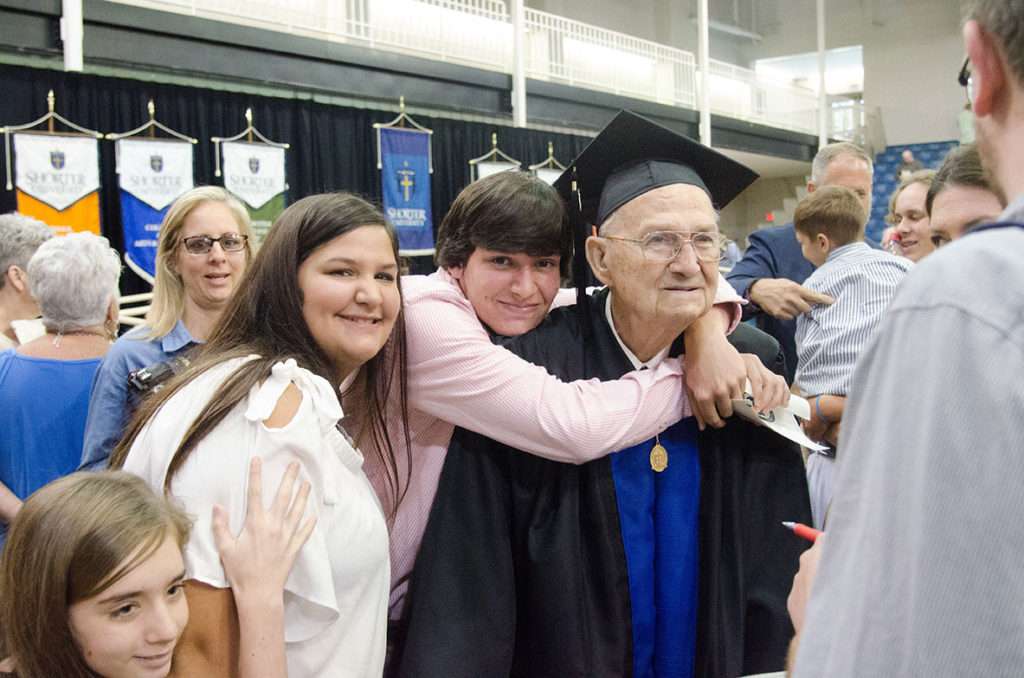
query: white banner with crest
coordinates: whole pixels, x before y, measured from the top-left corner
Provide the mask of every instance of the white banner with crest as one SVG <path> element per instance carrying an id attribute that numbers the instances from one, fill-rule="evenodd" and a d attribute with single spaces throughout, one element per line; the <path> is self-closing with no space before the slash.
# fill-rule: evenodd
<path id="1" fill-rule="evenodd" d="M 261 143 L 237 142 L 223 142 L 222 146 L 224 187 L 253 209 L 259 208 L 287 189 L 285 170 L 285 149 Z"/>
<path id="2" fill-rule="evenodd" d="M 118 170 L 120 187 L 154 209 L 163 210 L 182 194 L 193 187 L 193 146 L 187 142 L 177 141 L 134 139 L 122 139 L 117 141 Z"/>
<path id="3" fill-rule="evenodd" d="M 15 180 L 17 189 L 57 211 L 63 211 L 87 195 L 98 190 L 100 186 L 98 148 L 97 139 L 89 137 L 50 134 L 16 133 L 14 137 L 15 163 Z"/>
<path id="4" fill-rule="evenodd" d="M 543 181 L 551 185 L 560 177 L 564 170 L 547 168 L 539 168 L 534 171 L 536 176 Z"/>
<path id="5" fill-rule="evenodd" d="M 493 162 L 487 161 L 474 164 L 476 171 L 475 181 L 491 175 L 505 171 L 516 170 L 520 168 L 520 165 L 506 162 Z"/>

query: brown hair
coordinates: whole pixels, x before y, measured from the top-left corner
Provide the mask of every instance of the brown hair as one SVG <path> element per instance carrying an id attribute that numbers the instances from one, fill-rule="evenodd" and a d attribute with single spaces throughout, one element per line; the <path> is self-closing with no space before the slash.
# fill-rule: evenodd
<path id="1" fill-rule="evenodd" d="M 298 282 L 298 269 L 311 253 L 331 240 L 363 226 L 378 226 L 388 232 L 397 264 L 398 242 L 394 231 L 377 208 L 361 198 L 344 193 L 309 196 L 291 205 L 278 217 L 211 336 L 192 368 L 170 381 L 164 389 L 148 398 L 134 415 L 110 459 L 110 467 L 120 468 L 142 428 L 172 396 L 201 374 L 224 361 L 255 354 L 261 357 L 248 361 L 222 384 L 186 431 L 171 460 L 164 483 L 167 490 L 175 473 L 182 467 L 192 449 L 248 394 L 251 388 L 267 379 L 276 363 L 292 358 L 300 365 L 336 385 L 337 375 L 331 360 L 314 339 L 302 315 L 303 297 Z M 405 327 L 401 313 L 385 346 L 363 366 L 360 375 L 346 393 L 356 397 L 365 409 L 355 421 L 355 440 L 372 443 L 384 466 L 394 508 L 404 491 L 398 477 L 394 449 L 386 428 L 387 408 L 396 388 L 398 397 L 395 403 L 404 426 L 405 450 L 409 454 Z"/>
<path id="2" fill-rule="evenodd" d="M 935 170 L 929 169 L 917 170 L 902 180 L 898 187 L 892 193 L 889 200 L 889 209 L 885 221 L 890 224 L 897 224 L 895 216 L 895 204 L 901 192 L 911 185 L 917 183 L 924 185 L 929 190 L 936 174 Z"/>
<path id="3" fill-rule="evenodd" d="M 999 196 L 998 192 L 994 188 L 982 164 L 976 144 L 966 144 L 954 148 L 948 153 L 940 167 L 935 174 L 926 196 L 926 211 L 931 216 L 933 204 L 936 196 L 948 187 L 955 186 L 962 186 L 982 189 Z"/>
<path id="4" fill-rule="evenodd" d="M 571 256 L 571 232 L 567 226 L 562 200 L 551 186 L 529 173 L 515 170 L 497 173 L 471 183 L 456 198 L 438 229 L 436 260 L 439 266 L 446 268 L 465 266 L 469 258 L 477 247 L 508 253 L 525 253 L 531 256 L 561 255 L 561 274 L 566 276 Z"/>
<path id="5" fill-rule="evenodd" d="M 88 668 L 75 642 L 69 623 L 69 609 L 73 604 L 101 594 L 153 554 L 169 536 L 183 549 L 189 537 L 190 522 L 186 515 L 162 496 L 158 496 L 137 475 L 112 471 L 98 473 L 77 473 L 50 482 L 29 497 L 12 522 L 0 564 L 0 624 L 2 628 L 0 656 L 14 658 L 18 678 L 92 678 L 96 674 Z"/>
<path id="6" fill-rule="evenodd" d="M 849 189 L 838 186 L 824 186 L 808 194 L 798 204 L 794 214 L 794 229 L 812 239 L 819 233 L 826 235 L 835 246 L 845 245 L 862 239 L 867 216 L 861 203 L 856 194 Z"/>

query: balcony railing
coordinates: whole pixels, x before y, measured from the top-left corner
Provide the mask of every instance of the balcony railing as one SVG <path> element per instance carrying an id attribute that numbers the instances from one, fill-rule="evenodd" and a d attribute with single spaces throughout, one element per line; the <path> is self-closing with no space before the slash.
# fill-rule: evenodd
<path id="1" fill-rule="evenodd" d="M 809 133 L 816 133 L 818 98 L 816 93 L 812 90 L 759 76 L 752 70 L 715 60 L 710 60 L 710 107 L 713 112 L 735 118 L 764 124 L 774 127 Z"/>
<path id="2" fill-rule="evenodd" d="M 886 149 L 887 145 L 881 114 L 878 108 L 868 109 L 862 101 L 834 101 L 831 106 L 831 113 L 830 130 L 833 137 L 854 142 L 861 146 L 873 157 Z"/>
<path id="3" fill-rule="evenodd" d="M 123 3 L 257 27 L 316 38 L 405 53 L 505 73 L 513 72 L 513 28 L 505 0 L 114 0 Z M 697 107 L 697 89 L 701 81 L 693 53 L 536 10 L 525 9 L 525 62 L 528 77 L 692 109 Z M 715 113 L 775 127 L 810 133 L 816 133 L 817 95 L 811 90 L 755 76 L 754 71 L 712 59 L 710 67 L 710 107 Z"/>
<path id="4" fill-rule="evenodd" d="M 532 9 L 525 9 L 525 22 L 527 38 L 526 69 L 529 77 L 546 80 L 689 108 L 695 107 L 695 55 L 685 51 Z"/>

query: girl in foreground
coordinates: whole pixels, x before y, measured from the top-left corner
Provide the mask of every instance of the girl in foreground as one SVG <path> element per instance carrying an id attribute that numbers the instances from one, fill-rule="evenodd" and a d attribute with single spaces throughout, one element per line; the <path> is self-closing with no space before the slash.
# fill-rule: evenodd
<path id="1" fill-rule="evenodd" d="M 193 617 L 175 653 L 175 676 L 228 676 L 237 650 L 240 611 L 233 606 L 232 586 L 203 521 L 217 503 L 239 516 L 245 500 L 249 459 L 261 458 L 268 475 L 295 461 L 312 484 L 311 505 L 319 523 L 303 548 L 286 583 L 283 608 L 288 670 L 290 678 L 381 676 L 384 658 L 389 577 L 387 528 L 384 515 L 362 468 L 363 457 L 352 440 L 375 442 L 365 447 L 381 451 L 393 477 L 394 461 L 384 427 L 386 395 L 397 378 L 396 394 L 404 391 L 404 336 L 401 330 L 397 240 L 381 213 L 365 201 L 347 194 L 310 196 L 293 204 L 278 218 L 201 355 L 192 368 L 142 405 L 110 461 L 141 476 L 156 490 L 167 490 L 199 521 L 184 551 L 189 577 L 184 586 Z M 366 406 L 344 421 L 353 437 L 340 428 L 339 388 L 359 394 Z"/>
<path id="2" fill-rule="evenodd" d="M 125 472 L 77 473 L 51 482 L 30 496 L 13 522 L 0 567 L 0 623 L 3 628 L 0 670 L 24 678 L 164 678 L 171 670 L 173 651 L 190 616 L 182 588 L 185 575 L 182 551 L 190 532 L 190 520 L 166 498 L 154 494 L 140 478 Z M 250 470 L 254 479 L 244 529 L 235 539 L 228 530 L 226 514 L 221 508 L 214 519 L 215 538 L 232 581 L 241 619 L 241 644 L 251 655 L 240 660 L 240 678 L 285 675 L 281 613 L 269 601 L 281 599 L 285 579 L 301 546 L 312 530 L 313 519 L 302 520 L 309 488 L 304 485 L 292 501 L 297 465 L 286 475 L 270 508 L 265 511 L 259 489 L 260 468 L 257 462 Z"/>

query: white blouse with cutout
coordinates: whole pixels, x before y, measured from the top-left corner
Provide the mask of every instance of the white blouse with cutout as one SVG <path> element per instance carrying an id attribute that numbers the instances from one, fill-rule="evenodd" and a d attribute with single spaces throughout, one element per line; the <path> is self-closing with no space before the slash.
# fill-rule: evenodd
<path id="1" fill-rule="evenodd" d="M 263 459 L 263 501 L 268 507 L 290 461 L 301 463 L 300 476 L 313 484 L 307 511 L 315 510 L 319 522 L 302 550 L 288 579 L 284 596 L 286 651 L 289 678 L 378 678 L 383 671 L 389 585 L 388 532 L 380 504 L 364 473 L 362 455 L 335 426 L 343 415 L 336 390 L 325 380 L 290 361 L 274 365 L 271 377 L 256 387 L 196 446 L 170 484 L 172 496 L 195 521 L 185 555 L 188 577 L 217 588 L 228 588 L 214 540 L 211 524 L 213 504 L 219 503 L 229 510 L 231 531 L 239 533 L 245 517 L 249 461 L 256 455 Z M 189 427 L 222 383 L 252 357 L 230 360 L 207 371 L 174 395 L 148 423 L 132 446 L 124 468 L 142 477 L 155 490 L 160 493 L 172 455 Z M 300 389 L 302 401 L 292 420 L 284 428 L 268 429 L 264 424 L 290 382 Z"/>

